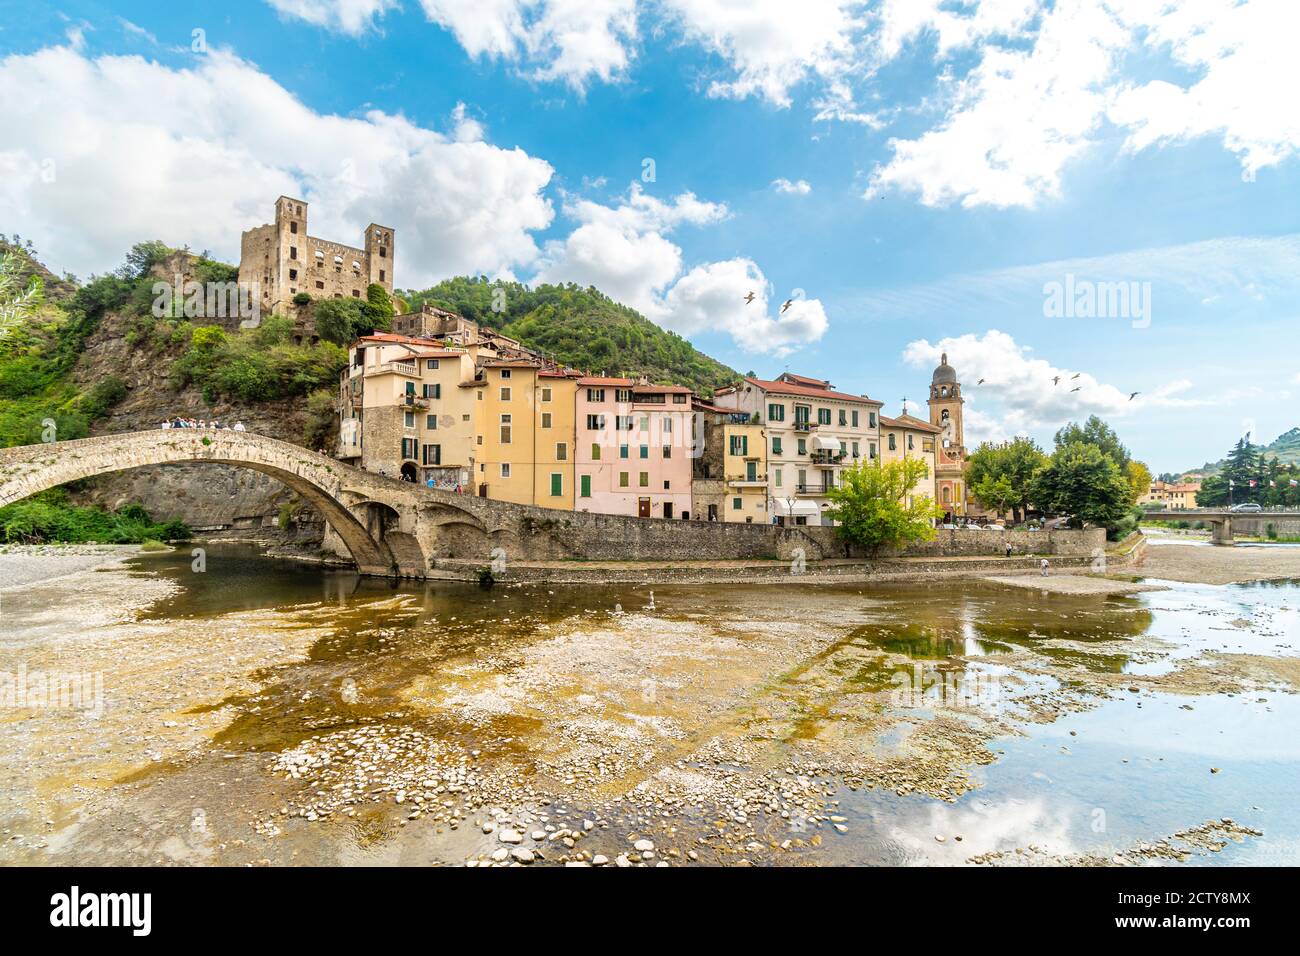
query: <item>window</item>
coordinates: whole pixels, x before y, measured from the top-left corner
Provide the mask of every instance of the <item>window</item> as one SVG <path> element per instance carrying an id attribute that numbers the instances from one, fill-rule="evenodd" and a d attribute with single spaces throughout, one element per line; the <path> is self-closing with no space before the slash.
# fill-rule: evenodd
<path id="1" fill-rule="evenodd" d="M 640 431 L 648 434 L 650 430 L 650 419 L 647 415 L 640 418 Z"/>
<path id="2" fill-rule="evenodd" d="M 774 487 L 778 488 L 782 487 L 783 474 L 781 468 L 777 468 L 773 470 L 774 482 Z"/>
<path id="3" fill-rule="evenodd" d="M 869 427 L 874 428 L 877 426 L 877 416 L 876 412 L 872 411 L 869 414 Z"/>
<path id="4" fill-rule="evenodd" d="M 907 438 L 907 444 L 908 450 L 914 450 L 914 436 L 908 433 Z"/>
<path id="5" fill-rule="evenodd" d="M 499 396 L 501 402 L 507 402 L 511 400 L 511 388 L 504 386 L 500 388 Z"/>
<path id="6" fill-rule="evenodd" d="M 356 289 L 355 289 L 351 291 L 354 298 L 360 298 L 360 291 Z"/>
<path id="7" fill-rule="evenodd" d="M 407 428 L 415 428 L 415 418 L 414 413 L 409 411 L 404 413 L 404 426 Z"/>
<path id="8" fill-rule="evenodd" d="M 315 288 L 322 290 L 324 289 L 324 282 L 319 280 L 315 281 Z"/>
<path id="9" fill-rule="evenodd" d="M 605 416 L 597 414 L 587 414 L 586 426 L 588 430 L 603 430 L 605 426 Z"/>
<path id="10" fill-rule="evenodd" d="M 869 442 L 869 459 L 874 460 L 877 456 L 877 444 L 874 442 Z"/>
<path id="11" fill-rule="evenodd" d="M 440 399 L 441 395 L 441 391 L 440 384 L 436 383 L 425 383 L 422 387 L 422 394 L 425 399 Z"/>
<path id="12" fill-rule="evenodd" d="M 601 458 L 601 446 L 597 443 L 593 443 L 591 447 L 592 448 L 591 457 L 593 461 L 599 461 Z"/>
<path id="13" fill-rule="evenodd" d="M 435 370 L 439 368 L 439 359 L 430 359 L 426 361 L 426 369 L 431 370 Z"/>
<path id="14" fill-rule="evenodd" d="M 552 414 L 548 412 L 544 412 L 541 416 L 541 428 L 548 429 L 552 427 Z"/>
<path id="15" fill-rule="evenodd" d="M 604 394 L 604 389 L 600 388 L 587 388 L 587 401 L 594 403 L 603 403 L 605 399 Z"/>
<path id="16" fill-rule="evenodd" d="M 591 497 L 591 475 L 582 475 L 580 478 L 580 497 L 588 498 Z"/>
<path id="17" fill-rule="evenodd" d="M 818 423 L 827 425 L 831 424 L 831 410 L 828 408 L 818 408 L 817 413 L 818 419 Z"/>
<path id="18" fill-rule="evenodd" d="M 644 471 L 639 473 L 639 487 L 649 487 L 649 473 Z"/>
<path id="19" fill-rule="evenodd" d="M 298 226 L 297 222 L 290 222 L 290 231 L 293 235 L 298 233 Z"/>
<path id="20" fill-rule="evenodd" d="M 671 459 L 671 446 L 666 444 L 662 446 L 662 457 L 665 459 Z"/>
<path id="21" fill-rule="evenodd" d="M 567 461 L 567 443 L 561 442 L 556 444 L 556 461 Z"/>
<path id="22" fill-rule="evenodd" d="M 380 282 L 384 282 L 386 279 L 386 274 L 385 270 L 379 270 L 379 276 Z"/>
<path id="23" fill-rule="evenodd" d="M 289 277 L 292 281 L 297 279 L 297 270 L 291 268 L 289 271 Z"/>
<path id="24" fill-rule="evenodd" d="M 618 403 L 630 403 L 632 400 L 632 390 L 625 388 L 615 389 L 615 401 Z"/>
<path id="25" fill-rule="evenodd" d="M 649 446 L 646 444 L 641 444 L 639 447 L 639 457 L 642 459 L 648 459 L 649 453 Z"/>
<path id="26" fill-rule="evenodd" d="M 796 424 L 803 423 L 807 423 L 810 419 L 811 407 L 806 405 L 796 405 L 794 409 L 794 419 Z"/>
<path id="27" fill-rule="evenodd" d="M 671 417 L 665 416 L 662 423 L 662 434 L 671 434 L 673 429 L 673 421 Z"/>
<path id="28" fill-rule="evenodd" d="M 888 433 L 888 449 L 892 451 L 896 450 L 896 437 L 894 433 Z"/>
<path id="29" fill-rule="evenodd" d="M 615 429 L 630 431 L 633 429 L 633 420 L 632 416 L 617 416 Z"/>
<path id="30" fill-rule="evenodd" d="M 748 435 L 740 434 L 742 435 L 731 435 L 729 453 L 734 456 L 746 456 L 748 451 L 747 441 Z"/>
<path id="31" fill-rule="evenodd" d="M 291 246 L 290 249 L 289 258 L 293 260 L 297 260 L 297 250 L 296 246 Z"/>
<path id="32" fill-rule="evenodd" d="M 735 497 L 732 502 L 733 510 L 742 510 L 742 497 Z"/>
<path id="33" fill-rule="evenodd" d="M 511 467 L 509 463 L 501 463 L 500 468 L 500 476 L 503 478 L 509 478 L 511 475 Z"/>
<path id="34" fill-rule="evenodd" d="M 437 427 L 437 416 L 434 414 L 428 414 L 426 417 L 425 428 L 431 430 L 435 430 Z"/>
<path id="35" fill-rule="evenodd" d="M 563 477 L 562 473 L 552 473 L 550 477 L 550 494 L 554 497 L 559 497 L 563 495 Z"/>
<path id="36" fill-rule="evenodd" d="M 838 416 L 838 424 L 842 427 L 847 425 L 847 409 L 839 409 Z"/>
<path id="37" fill-rule="evenodd" d="M 629 451 L 630 453 L 629 445 L 625 444 L 621 444 L 619 447 L 619 457 L 623 459 L 629 458 Z"/>
<path id="38" fill-rule="evenodd" d="M 671 484 L 669 480 L 664 480 L 663 485 L 663 489 L 666 491 L 670 490 Z"/>
<path id="39" fill-rule="evenodd" d="M 807 452 L 806 439 L 799 438 L 798 441 L 798 446 L 797 451 L 798 455 L 805 455 Z"/>
<path id="40" fill-rule="evenodd" d="M 857 428 L 859 425 L 859 413 L 856 409 L 851 411 L 851 423 L 852 427 Z"/>
<path id="41" fill-rule="evenodd" d="M 629 487 L 629 472 L 620 472 L 619 481 L 620 487 Z"/>
<path id="42" fill-rule="evenodd" d="M 506 444 L 511 443 L 512 435 L 512 426 L 511 415 L 507 414 L 501 414 L 500 439 L 501 443 Z"/>
<path id="43" fill-rule="evenodd" d="M 423 455 L 422 460 L 424 465 L 440 465 L 440 445 L 434 444 L 425 444 L 423 447 Z"/>
<path id="44" fill-rule="evenodd" d="M 417 441 L 413 438 L 403 438 L 401 444 L 401 458 L 415 460 L 417 453 Z"/>
<path id="45" fill-rule="evenodd" d="M 552 400 L 552 388 L 548 387 L 541 388 L 541 401 L 550 403 Z"/>
<path id="46" fill-rule="evenodd" d="M 856 458 L 860 457 L 859 443 L 856 441 L 852 443 L 852 456 Z"/>
<path id="47" fill-rule="evenodd" d="M 785 420 L 785 406 L 778 403 L 770 403 L 768 406 L 768 420 L 774 422 L 780 422 Z"/>
<path id="48" fill-rule="evenodd" d="M 686 404 L 687 395 L 684 393 L 673 393 L 673 404 Z"/>
<path id="49" fill-rule="evenodd" d="M 773 437 L 772 442 L 772 455 L 782 455 L 782 443 L 780 437 Z"/>
<path id="50" fill-rule="evenodd" d="M 500 377 L 503 379 L 508 379 L 512 377 L 510 369 L 502 369 L 500 372 Z"/>

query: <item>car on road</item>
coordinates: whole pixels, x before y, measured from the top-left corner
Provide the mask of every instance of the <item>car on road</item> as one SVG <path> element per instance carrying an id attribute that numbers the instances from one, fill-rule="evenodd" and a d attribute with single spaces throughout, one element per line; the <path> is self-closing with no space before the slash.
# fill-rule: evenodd
<path id="1" fill-rule="evenodd" d="M 1260 512 L 1263 510 L 1260 504 L 1252 502 L 1247 502 L 1234 505 L 1229 510 L 1235 513 L 1251 513 Z"/>

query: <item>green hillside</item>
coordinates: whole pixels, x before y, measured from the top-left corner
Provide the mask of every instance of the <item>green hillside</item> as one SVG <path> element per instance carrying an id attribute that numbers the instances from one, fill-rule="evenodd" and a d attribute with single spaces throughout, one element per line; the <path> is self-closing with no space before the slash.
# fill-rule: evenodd
<path id="1" fill-rule="evenodd" d="M 708 396 L 718 386 L 738 380 L 739 374 L 699 351 L 678 335 L 660 328 L 632 308 L 619 304 L 592 287 L 542 284 L 532 288 L 517 282 L 502 283 L 459 275 L 422 291 L 398 291 L 412 311 L 425 302 L 453 312 L 506 334 L 566 365 L 592 372 L 628 376 L 646 375 L 654 382 L 684 384 Z"/>
<path id="2" fill-rule="evenodd" d="M 1296 427 L 1282 434 L 1267 446 L 1254 446 L 1261 456 L 1276 458 L 1282 465 L 1300 465 L 1300 427 Z M 1218 474 L 1224 467 L 1225 459 L 1213 462 L 1208 462 L 1201 468 L 1192 470 L 1207 475 Z"/>

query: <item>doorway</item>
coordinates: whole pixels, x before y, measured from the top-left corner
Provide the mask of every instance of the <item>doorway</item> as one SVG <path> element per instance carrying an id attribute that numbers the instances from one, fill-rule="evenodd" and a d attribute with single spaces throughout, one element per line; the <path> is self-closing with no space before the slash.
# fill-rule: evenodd
<path id="1" fill-rule="evenodd" d="M 649 518 L 651 511 L 651 500 L 648 498 L 640 498 L 638 501 L 638 517 L 645 518 Z"/>

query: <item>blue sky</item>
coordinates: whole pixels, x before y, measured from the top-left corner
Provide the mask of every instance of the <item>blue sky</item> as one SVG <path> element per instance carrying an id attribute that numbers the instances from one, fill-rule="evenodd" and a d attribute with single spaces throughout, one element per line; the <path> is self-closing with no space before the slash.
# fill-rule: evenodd
<path id="1" fill-rule="evenodd" d="M 594 283 L 737 369 L 772 376 L 786 367 L 886 401 L 922 400 L 937 353 L 946 348 L 968 388 L 968 440 L 1026 432 L 1044 442 L 1063 421 L 1101 413 L 1157 472 L 1215 459 L 1245 430 L 1264 440 L 1299 424 L 1300 358 L 1294 345 L 1300 309 L 1300 67 L 1288 46 L 1300 16 L 1285 0 L 1198 0 L 1169 12 L 1159 0 L 811 0 L 797 5 L 770 0 L 306 0 L 180 5 L 75 2 L 37 7 L 0 0 L 0 169 L 0 230 L 29 236 L 52 267 L 84 275 L 114 267 L 130 243 L 151 236 L 237 259 L 239 231 L 266 220 L 282 191 L 311 201 L 312 234 L 353 242 L 371 219 L 397 228 L 397 284 L 416 288 L 458 271 Z M 1049 316 L 1044 286 L 1132 282 L 1139 314 Z"/>

